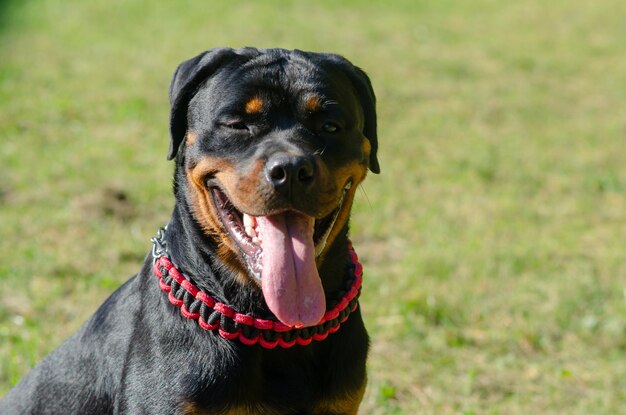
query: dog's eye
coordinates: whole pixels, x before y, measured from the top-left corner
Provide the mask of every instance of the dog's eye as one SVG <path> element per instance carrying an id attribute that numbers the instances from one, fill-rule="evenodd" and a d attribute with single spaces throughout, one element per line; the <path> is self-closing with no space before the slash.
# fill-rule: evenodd
<path id="1" fill-rule="evenodd" d="M 242 121 L 232 121 L 222 124 L 226 127 L 235 130 L 248 130 L 248 126 Z"/>
<path id="2" fill-rule="evenodd" d="M 322 125 L 322 131 L 328 133 L 335 133 L 339 131 L 339 127 L 336 123 L 332 122 L 327 122 Z"/>

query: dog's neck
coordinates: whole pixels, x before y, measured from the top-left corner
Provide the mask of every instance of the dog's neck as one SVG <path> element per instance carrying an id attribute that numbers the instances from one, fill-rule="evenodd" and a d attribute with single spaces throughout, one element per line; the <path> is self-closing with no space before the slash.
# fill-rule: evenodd
<path id="1" fill-rule="evenodd" d="M 192 279 L 197 284 L 198 288 L 211 294 L 218 300 L 236 307 L 243 306 L 248 308 L 242 311 L 263 313 L 265 307 L 260 289 L 251 283 L 244 284 L 236 271 L 222 260 L 216 252 L 218 247 L 216 241 L 205 233 L 198 223 L 194 220 L 189 208 L 179 204 L 175 207 L 168 225 L 165 240 L 169 257 L 176 266 L 183 274 Z M 348 229 L 347 223 L 334 241 L 327 247 L 324 260 L 319 270 L 326 295 L 334 293 L 345 283 L 346 273 L 346 265 L 349 261 L 347 233 Z"/>

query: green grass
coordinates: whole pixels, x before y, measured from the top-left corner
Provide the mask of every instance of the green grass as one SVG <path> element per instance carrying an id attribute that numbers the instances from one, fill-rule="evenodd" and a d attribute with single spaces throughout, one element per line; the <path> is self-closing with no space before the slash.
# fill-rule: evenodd
<path id="1" fill-rule="evenodd" d="M 212 46 L 273 46 L 342 53 L 369 72 L 378 95 L 381 175 L 369 177 L 355 202 L 352 235 L 366 270 L 362 306 L 373 341 L 363 414 L 617 414 L 626 407 L 626 90 L 626 4 L 622 1 L 478 1 L 316 2 L 183 1 L 179 2 L 34 0 L 5 2 L 0 13 L 0 396 L 32 366 L 77 328 L 115 287 L 138 269 L 155 229 L 165 223 L 172 206 L 170 165 L 165 160 L 168 142 L 168 81 L 178 62 Z"/>

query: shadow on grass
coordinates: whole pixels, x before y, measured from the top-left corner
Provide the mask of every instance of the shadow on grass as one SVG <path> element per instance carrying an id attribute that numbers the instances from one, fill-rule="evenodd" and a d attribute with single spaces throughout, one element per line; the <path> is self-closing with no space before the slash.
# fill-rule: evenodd
<path id="1" fill-rule="evenodd" d="M 11 29 L 11 18 L 20 5 L 20 2 L 17 0 L 0 0 L 0 37 L 5 33 Z"/>

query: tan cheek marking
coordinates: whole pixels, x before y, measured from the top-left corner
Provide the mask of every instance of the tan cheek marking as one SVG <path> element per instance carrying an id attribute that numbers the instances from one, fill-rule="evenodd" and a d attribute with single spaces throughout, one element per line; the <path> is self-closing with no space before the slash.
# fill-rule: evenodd
<path id="1" fill-rule="evenodd" d="M 312 112 L 316 112 L 321 110 L 321 98 L 316 95 L 312 95 L 306 98 L 304 106 L 307 111 Z"/>
<path id="2" fill-rule="evenodd" d="M 335 223 L 328 237 L 326 245 L 326 250 L 330 247 L 341 230 L 349 219 L 353 201 L 357 188 L 364 179 L 367 173 L 367 169 L 366 166 L 358 162 L 355 162 L 343 167 L 334 172 L 333 176 L 336 182 L 335 187 L 342 190 L 349 178 L 353 180 L 351 189 L 348 191 L 344 199 L 343 204 Z M 321 264 L 325 255 L 325 251 L 320 255 L 319 264 Z"/>
<path id="3" fill-rule="evenodd" d="M 197 138 L 198 137 L 196 133 L 189 131 L 188 131 L 186 135 L 186 142 L 188 146 L 192 145 L 196 142 Z"/>
<path id="4" fill-rule="evenodd" d="M 260 173 L 264 166 L 263 160 L 258 160 L 252 167 L 241 176 L 235 176 L 231 174 L 226 174 L 218 173 L 216 177 L 229 194 L 232 202 L 242 210 L 248 213 L 259 212 L 265 205 L 265 201 L 261 191 L 262 186 Z"/>
<path id="5" fill-rule="evenodd" d="M 231 177 L 233 169 L 231 164 L 222 160 L 207 157 L 201 161 L 194 167 L 187 171 L 187 177 L 191 190 L 191 197 L 193 214 L 207 236 L 211 237 L 218 242 L 218 256 L 237 273 L 239 280 L 243 283 L 249 282 L 246 270 L 243 264 L 242 264 L 230 239 L 223 229 L 211 196 L 210 192 L 206 187 L 204 180 L 210 174 L 214 174 L 219 171 L 226 175 L 230 172 Z"/>
<path id="6" fill-rule="evenodd" d="M 369 160 L 370 155 L 371 151 L 371 145 L 370 140 L 366 137 L 364 137 L 362 144 L 362 152 L 364 160 Z"/>
<path id="7" fill-rule="evenodd" d="M 194 171 L 188 171 L 187 175 L 190 188 L 192 207 L 192 212 L 196 219 L 203 229 L 206 235 L 214 237 L 222 238 L 223 233 L 216 217 L 216 213 L 212 204 L 211 196 L 209 192 L 205 187 L 201 179 L 194 175 Z"/>
<path id="8" fill-rule="evenodd" d="M 262 111 L 263 107 L 263 101 L 258 97 L 253 97 L 246 103 L 245 108 L 245 112 L 248 114 L 256 114 Z"/>

